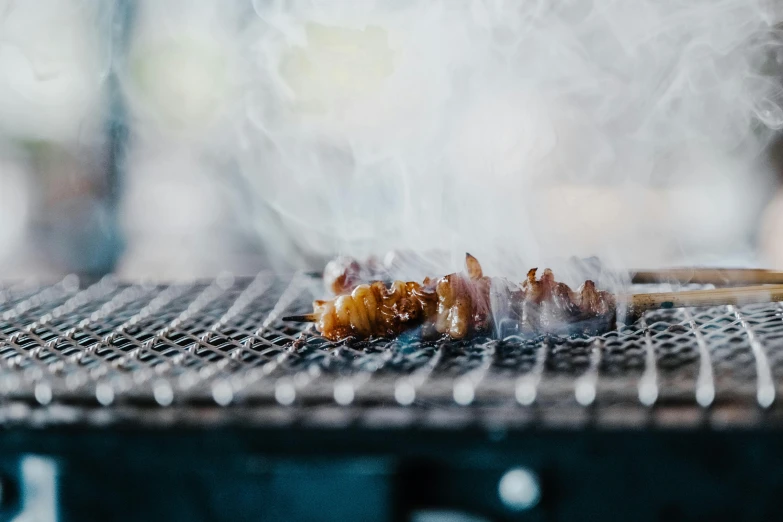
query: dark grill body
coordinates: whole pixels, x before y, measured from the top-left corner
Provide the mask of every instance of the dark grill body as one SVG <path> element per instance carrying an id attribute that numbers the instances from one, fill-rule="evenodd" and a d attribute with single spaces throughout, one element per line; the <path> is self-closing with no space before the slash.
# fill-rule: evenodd
<path id="1" fill-rule="evenodd" d="M 532 519 L 568 520 L 593 516 L 640 520 L 775 519 L 783 483 L 777 471 L 783 464 L 783 447 L 779 443 L 782 416 L 776 401 L 783 371 L 783 309 L 778 304 L 658 311 L 600 337 L 479 339 L 423 342 L 410 335 L 394 340 L 330 343 L 305 326 L 280 322 L 283 316 L 307 312 L 321 281 L 303 273 L 284 278 L 263 272 L 254 278 L 219 277 L 213 281 L 169 285 L 121 283 L 109 277 L 85 286 L 72 276 L 52 285 L 9 284 L 0 293 L 0 415 L 7 429 L 0 433 L 5 459 L 4 513 L 26 509 L 11 492 L 29 485 L 18 455 L 39 454 L 55 464 L 62 520 L 165 518 L 169 520 L 347 519 L 406 520 L 440 510 L 455 510 L 501 520 Z M 528 506 L 515 505 L 500 492 L 501 476 L 518 467 L 533 478 L 539 496 Z"/>

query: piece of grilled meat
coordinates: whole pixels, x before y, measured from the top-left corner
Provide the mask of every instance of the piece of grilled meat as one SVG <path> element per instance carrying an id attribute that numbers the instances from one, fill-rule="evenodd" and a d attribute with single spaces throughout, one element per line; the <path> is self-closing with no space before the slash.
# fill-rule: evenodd
<path id="1" fill-rule="evenodd" d="M 616 301 L 614 295 L 608 292 L 597 290 L 594 283 L 588 279 L 576 292 L 567 285 L 556 281 L 551 270 L 545 269 L 540 279 L 536 279 L 537 269 L 531 269 L 528 273 L 526 281 L 516 289 L 510 289 L 505 314 L 497 314 L 507 316 L 506 325 L 511 324 L 513 329 L 503 333 L 518 333 L 523 335 L 546 334 L 569 334 L 586 333 L 593 334 L 614 328 L 616 315 Z"/>
<path id="2" fill-rule="evenodd" d="M 316 329 L 325 337 L 331 340 L 338 340 L 350 337 L 362 338 L 375 337 L 394 337 L 406 331 L 430 322 L 437 312 L 437 296 L 432 284 L 427 281 L 421 283 L 396 281 L 387 287 L 384 283 L 377 281 L 370 284 L 359 285 L 349 294 L 341 295 L 333 299 L 314 301 L 312 319 L 316 324 Z"/>

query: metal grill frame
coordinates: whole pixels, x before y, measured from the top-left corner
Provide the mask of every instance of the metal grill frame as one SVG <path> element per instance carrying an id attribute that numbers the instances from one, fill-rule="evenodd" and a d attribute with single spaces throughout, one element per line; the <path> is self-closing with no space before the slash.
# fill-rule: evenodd
<path id="1" fill-rule="evenodd" d="M 298 423 L 312 421 L 336 427 L 355 422 L 403 427 L 418 423 L 455 426 L 479 422 L 491 426 L 567 425 L 744 425 L 774 420 L 783 371 L 783 309 L 779 304 L 653 311 L 635 323 L 595 338 L 483 339 L 458 342 L 423 342 L 412 336 L 387 341 L 330 343 L 314 334 L 311 327 L 281 323 L 280 316 L 305 311 L 322 286 L 320 280 L 302 272 L 283 278 L 265 271 L 250 279 L 223 275 L 213 280 L 173 284 L 123 283 L 110 276 L 82 286 L 74 275 L 50 285 L 9 284 L 0 289 L 0 419 L 28 423 L 34 414 L 39 423 L 84 422 L 225 422 Z"/>

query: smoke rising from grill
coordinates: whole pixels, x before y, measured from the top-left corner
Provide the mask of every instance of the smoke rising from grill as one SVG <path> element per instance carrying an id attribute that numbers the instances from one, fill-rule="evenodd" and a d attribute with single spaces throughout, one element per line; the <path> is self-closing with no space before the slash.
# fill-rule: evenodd
<path id="1" fill-rule="evenodd" d="M 783 126 L 783 91 L 766 66 L 782 59 L 774 25 L 779 18 L 768 3 L 743 0 L 589 1 L 293 2 L 253 2 L 259 23 L 250 31 L 246 117 L 239 139 L 241 171 L 266 206 L 257 219 L 258 229 L 290 263 L 342 253 L 362 256 L 400 249 L 448 252 L 441 274 L 460 267 L 466 250 L 480 258 L 487 272 L 520 278 L 531 265 L 554 265 L 568 255 L 597 255 L 615 267 L 660 263 L 689 249 L 681 245 L 687 238 L 708 241 L 693 219 L 702 213 L 755 215 L 749 209 L 760 204 L 759 194 L 740 190 L 746 177 L 764 171 L 759 154 L 774 130 Z M 734 221 L 718 222 L 724 237 L 739 237 Z M 287 246 L 271 232 L 284 226 Z M 712 186 L 714 198 L 702 196 Z"/>

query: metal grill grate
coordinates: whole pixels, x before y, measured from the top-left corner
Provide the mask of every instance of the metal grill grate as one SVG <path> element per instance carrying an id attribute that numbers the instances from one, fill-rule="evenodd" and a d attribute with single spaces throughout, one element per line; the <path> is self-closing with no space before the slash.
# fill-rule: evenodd
<path id="1" fill-rule="evenodd" d="M 7 285 L 0 293 L 0 397 L 36 403 L 109 405 L 138 404 L 240 405 L 407 406 L 467 407 L 568 405 L 585 411 L 588 406 L 622 404 L 643 408 L 663 404 L 683 404 L 705 408 L 720 404 L 741 404 L 765 407 L 772 405 L 783 370 L 783 309 L 777 304 L 649 312 L 642 320 L 596 338 L 481 339 L 459 342 L 425 342 L 412 338 L 334 344 L 314 335 L 304 326 L 281 323 L 279 317 L 307 311 L 321 281 L 299 273 L 285 282 L 265 272 L 252 279 L 219 278 L 213 281 L 171 285 L 120 283 L 109 277 L 82 288 L 73 275 L 52 286 Z"/>

